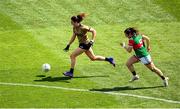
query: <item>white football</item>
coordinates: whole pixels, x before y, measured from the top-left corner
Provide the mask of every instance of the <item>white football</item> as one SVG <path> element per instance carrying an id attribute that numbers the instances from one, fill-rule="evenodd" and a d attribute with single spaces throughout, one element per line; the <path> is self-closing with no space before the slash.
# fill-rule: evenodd
<path id="1" fill-rule="evenodd" d="M 46 63 L 42 65 L 42 71 L 46 72 L 50 71 L 51 67 L 50 64 Z"/>

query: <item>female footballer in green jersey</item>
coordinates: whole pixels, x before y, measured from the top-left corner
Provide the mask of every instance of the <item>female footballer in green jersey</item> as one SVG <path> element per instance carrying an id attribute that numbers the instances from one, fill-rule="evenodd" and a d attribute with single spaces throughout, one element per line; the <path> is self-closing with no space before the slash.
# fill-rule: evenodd
<path id="1" fill-rule="evenodd" d="M 71 55 L 70 56 L 71 62 L 71 66 L 70 70 L 62 74 L 64 74 L 64 75 L 69 77 L 73 77 L 74 68 L 76 63 L 76 59 L 80 54 L 84 53 L 93 61 L 106 61 L 113 65 L 114 67 L 115 65 L 115 63 L 113 58 L 112 57 L 108 57 L 106 58 L 102 56 L 98 56 L 94 55 L 93 51 L 91 46 L 92 46 L 96 37 L 96 33 L 95 29 L 92 28 L 82 24 L 81 23 L 85 17 L 87 15 L 84 13 L 82 13 L 76 16 L 72 16 L 71 19 L 71 23 L 73 27 L 73 31 L 72 36 L 69 42 L 64 50 L 64 51 L 68 51 L 70 46 L 74 41 L 77 36 L 79 43 L 79 47 L 73 51 Z M 88 32 L 92 33 L 92 38 L 90 41 L 87 35 Z"/>
<path id="2" fill-rule="evenodd" d="M 132 71 L 133 77 L 130 81 L 131 82 L 135 80 L 138 80 L 139 78 L 140 77 L 136 74 L 133 64 L 138 62 L 140 61 L 149 69 L 153 72 L 155 72 L 163 81 L 164 86 L 168 86 L 168 77 L 165 77 L 161 71 L 161 70 L 156 67 L 152 61 L 151 57 L 149 53 L 150 49 L 150 38 L 149 40 L 148 36 L 143 35 L 139 34 L 138 30 L 134 28 L 130 27 L 131 28 L 128 28 L 124 31 L 125 35 L 129 40 L 129 44 L 126 46 L 124 42 L 122 43 L 121 44 L 121 45 L 124 49 L 130 53 L 132 50 L 133 48 L 135 52 L 135 55 L 130 57 L 127 62 L 126 65 L 130 71 L 131 73 Z M 144 40 L 145 41 L 147 45 L 147 49 L 145 46 Z"/>

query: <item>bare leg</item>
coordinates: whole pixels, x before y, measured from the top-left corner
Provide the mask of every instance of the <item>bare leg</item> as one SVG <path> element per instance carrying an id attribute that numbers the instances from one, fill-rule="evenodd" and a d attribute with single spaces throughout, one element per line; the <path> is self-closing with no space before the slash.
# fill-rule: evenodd
<path id="1" fill-rule="evenodd" d="M 156 67 L 152 61 L 150 64 L 146 65 L 146 67 L 150 69 L 152 71 L 156 73 L 163 81 L 164 86 L 167 87 L 168 85 L 168 80 L 169 78 L 164 76 L 164 75 L 161 70 Z"/>
<path id="2" fill-rule="evenodd" d="M 135 56 L 131 56 L 128 60 L 126 64 L 126 65 L 131 73 L 132 73 L 133 76 L 131 80 L 128 81 L 131 82 L 132 82 L 139 79 L 139 76 L 136 74 L 133 64 L 139 62 L 139 61 Z"/>
<path id="3" fill-rule="evenodd" d="M 72 78 L 73 76 L 74 69 L 76 62 L 76 57 L 83 53 L 84 51 L 85 53 L 85 50 L 80 48 L 75 49 L 74 51 L 70 56 L 71 62 L 71 66 L 70 71 L 65 72 L 63 73 L 64 75 Z"/>
<path id="4" fill-rule="evenodd" d="M 95 56 L 93 51 L 91 47 L 88 51 L 85 51 L 86 55 L 93 61 L 97 61 L 95 60 L 101 61 L 105 61 L 105 57 L 101 56 Z"/>
<path id="5" fill-rule="evenodd" d="M 126 65 L 128 68 L 130 72 L 134 72 L 135 70 L 133 64 L 139 62 L 139 61 L 135 56 L 131 56 L 126 63 Z"/>
<path id="6" fill-rule="evenodd" d="M 71 68 L 74 68 L 76 63 L 76 57 L 80 55 L 81 54 L 87 50 L 85 50 L 80 48 L 76 48 L 78 49 L 75 49 L 73 53 L 70 55 L 71 63 Z"/>
<path id="7" fill-rule="evenodd" d="M 149 69 L 154 72 L 160 77 L 164 80 L 165 77 L 164 76 L 160 69 L 159 69 L 155 66 L 153 62 L 149 63 L 151 64 L 145 65 L 148 69 Z"/>

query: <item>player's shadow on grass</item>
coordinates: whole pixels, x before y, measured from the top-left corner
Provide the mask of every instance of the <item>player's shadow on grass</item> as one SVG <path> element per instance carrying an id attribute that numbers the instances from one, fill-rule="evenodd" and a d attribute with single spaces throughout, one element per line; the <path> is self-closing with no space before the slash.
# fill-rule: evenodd
<path id="1" fill-rule="evenodd" d="M 110 77 L 107 75 L 97 75 L 93 76 L 76 76 L 72 78 L 98 78 L 101 77 L 99 78 L 103 77 L 101 78 L 106 77 Z"/>
<path id="2" fill-rule="evenodd" d="M 144 89 L 148 89 L 161 88 L 165 86 L 159 86 L 145 87 L 136 87 L 126 86 L 122 86 L 124 87 L 119 87 L 109 88 L 95 89 L 89 89 L 89 91 L 98 91 L 105 92 L 118 91 L 131 90 L 137 90 Z"/>
<path id="3" fill-rule="evenodd" d="M 76 76 L 72 78 L 68 77 L 50 77 L 52 76 L 45 77 L 45 75 L 38 75 L 35 77 L 43 77 L 39 80 L 35 80 L 33 81 L 40 82 L 46 81 L 51 82 L 55 82 L 60 81 L 69 83 L 69 81 L 67 81 L 67 80 L 79 78 L 88 78 L 101 77 L 110 77 L 105 75 L 93 76 Z"/>
<path id="4" fill-rule="evenodd" d="M 38 75 L 35 77 L 47 77 L 44 75 Z"/>
<path id="5" fill-rule="evenodd" d="M 66 81 L 72 78 L 67 77 L 53 77 L 49 76 L 47 77 L 42 77 L 42 78 L 38 80 L 34 80 L 34 81 L 39 82 L 45 82 L 43 81 L 54 82 L 60 81 L 68 83 L 70 82 Z"/>

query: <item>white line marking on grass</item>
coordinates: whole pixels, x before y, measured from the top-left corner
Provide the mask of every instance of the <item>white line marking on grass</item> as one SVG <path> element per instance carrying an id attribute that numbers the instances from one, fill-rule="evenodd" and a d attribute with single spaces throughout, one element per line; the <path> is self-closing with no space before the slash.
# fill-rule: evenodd
<path id="1" fill-rule="evenodd" d="M 122 93 L 108 92 L 92 91 L 91 91 L 87 89 L 83 89 L 69 88 L 62 87 L 56 86 L 39 85 L 31 84 L 14 83 L 10 83 L 0 82 L 1 86 L 2 85 L 19 86 L 32 87 L 50 88 L 48 89 L 58 89 L 72 91 L 87 92 L 96 93 L 103 94 L 101 93 L 110 95 L 123 96 L 134 97 L 139 98 L 151 100 L 161 101 L 165 102 L 172 103 L 180 104 L 180 101 L 177 101 L 165 99 L 153 97 L 145 96 L 138 95 L 125 93 Z"/>
<path id="2" fill-rule="evenodd" d="M 31 45 L 6 45 L 4 46 L 15 47 L 31 47 Z"/>

